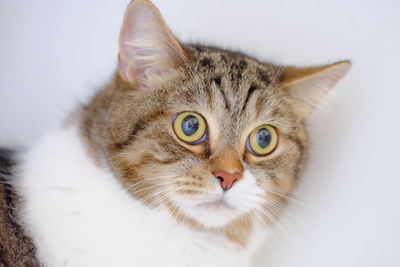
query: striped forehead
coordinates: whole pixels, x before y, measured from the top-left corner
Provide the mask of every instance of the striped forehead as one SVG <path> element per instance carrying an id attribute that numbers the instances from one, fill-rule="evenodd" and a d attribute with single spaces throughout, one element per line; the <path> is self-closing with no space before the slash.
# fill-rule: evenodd
<path id="1" fill-rule="evenodd" d="M 249 122 L 254 120 L 259 115 L 266 112 L 270 114 L 277 113 L 270 109 L 280 108 L 276 105 L 268 105 L 269 97 L 274 90 L 273 85 L 276 79 L 277 69 L 272 66 L 261 64 L 240 54 L 215 52 L 205 51 L 207 52 L 199 52 L 193 76 L 192 83 L 180 97 L 186 102 L 188 107 L 192 106 L 198 111 L 207 117 L 209 115 L 218 123 L 219 129 L 224 131 L 228 137 L 237 136 Z"/>
<path id="2" fill-rule="evenodd" d="M 274 81 L 274 77 L 276 73 L 276 69 L 274 67 L 262 64 L 239 53 L 226 53 L 205 51 L 198 54 L 197 72 L 205 82 L 205 86 L 204 90 L 211 90 L 210 94 L 220 102 L 222 102 L 225 109 L 232 115 L 238 116 L 246 107 L 252 95 L 258 91 L 264 91 L 270 87 Z"/>

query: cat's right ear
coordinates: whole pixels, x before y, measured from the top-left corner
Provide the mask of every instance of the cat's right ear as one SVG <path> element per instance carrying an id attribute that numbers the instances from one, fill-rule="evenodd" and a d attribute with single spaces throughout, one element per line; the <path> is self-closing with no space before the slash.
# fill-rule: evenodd
<path id="1" fill-rule="evenodd" d="M 125 81 L 143 88 L 153 79 L 157 79 L 161 78 L 173 68 L 185 62 L 185 52 L 179 43 L 174 37 L 168 28 L 156 6 L 149 1 L 145 0 L 133 0 L 127 8 L 120 34 L 119 43 L 119 56 L 118 71 L 121 78 Z"/>

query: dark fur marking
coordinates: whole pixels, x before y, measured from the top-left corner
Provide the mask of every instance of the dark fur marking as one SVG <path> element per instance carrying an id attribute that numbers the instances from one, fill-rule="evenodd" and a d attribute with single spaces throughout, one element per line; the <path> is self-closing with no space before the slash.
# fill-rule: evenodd
<path id="1" fill-rule="evenodd" d="M 201 45 L 197 44 L 192 44 L 192 46 L 195 50 L 199 52 L 203 52 L 205 49 L 205 47 Z"/>
<path id="2" fill-rule="evenodd" d="M 204 150 L 202 154 L 202 157 L 205 159 L 209 159 L 212 153 L 211 150 L 210 143 L 207 141 L 206 141 Z"/>
<path id="3" fill-rule="evenodd" d="M 269 76 L 267 76 L 263 74 L 263 75 L 260 76 L 260 80 L 267 83 L 271 83 L 270 79 L 267 77 Z"/>
<path id="4" fill-rule="evenodd" d="M 135 124 L 133 128 L 133 129 L 128 136 L 125 141 L 117 143 L 114 145 L 115 149 L 120 150 L 129 145 L 134 141 L 139 132 L 145 130 L 150 123 L 152 121 L 156 119 L 160 116 L 164 115 L 164 111 L 158 111 L 148 116 L 144 119 L 139 119 Z"/>
<path id="5" fill-rule="evenodd" d="M 146 122 L 140 119 L 135 123 L 135 125 L 133 128 L 133 129 L 126 140 L 122 142 L 118 143 L 115 144 L 115 148 L 119 150 L 127 146 L 134 140 L 136 136 L 139 132 L 144 130 Z"/>
<path id="6" fill-rule="evenodd" d="M 11 180 L 16 163 L 14 156 L 15 153 L 11 150 L 5 149 L 0 149 L 0 231 L 0 266 L 29 266 L 33 267 L 40 266 L 36 258 L 36 250 L 29 236 L 25 235 L 25 231 L 18 222 L 14 211 L 18 208 L 17 204 L 18 198 L 11 184 Z"/>
<path id="7" fill-rule="evenodd" d="M 159 161 L 159 163 L 164 165 L 168 165 L 176 163 L 180 161 L 180 159 L 176 158 L 166 158 L 168 159 L 161 160 L 157 160 L 158 163 Z"/>
<path id="8" fill-rule="evenodd" d="M 230 106 L 229 101 L 225 93 L 222 88 L 219 88 L 219 90 L 223 98 L 225 104 L 225 108 L 229 111 L 230 111 Z"/>
<path id="9" fill-rule="evenodd" d="M 137 165 L 140 166 L 149 165 L 153 162 L 155 162 L 159 164 L 167 165 L 178 162 L 181 159 L 175 158 L 171 158 L 163 160 L 159 159 L 158 159 L 152 154 L 144 154 L 142 158 Z"/>
<path id="10" fill-rule="evenodd" d="M 239 66 L 241 70 L 244 70 L 247 66 L 248 65 L 246 61 L 242 60 L 241 62 L 240 60 Z"/>
<path id="11" fill-rule="evenodd" d="M 227 58 L 223 55 L 221 55 L 221 59 L 226 65 L 227 61 Z"/>
<path id="12" fill-rule="evenodd" d="M 215 77 L 213 81 L 214 81 L 217 86 L 220 87 L 221 85 L 221 78 L 222 77 L 218 76 L 216 77 Z"/>
<path id="13" fill-rule="evenodd" d="M 247 105 L 248 102 L 250 98 L 258 87 L 255 85 L 251 85 L 247 93 L 246 98 L 243 105 L 242 110 L 242 112 L 246 109 Z"/>
<path id="14" fill-rule="evenodd" d="M 263 82 L 268 83 L 266 84 L 270 84 L 271 82 L 270 77 L 269 79 L 268 75 L 264 74 L 266 73 L 260 69 L 258 69 L 258 73 L 259 79 Z"/>
<path id="15" fill-rule="evenodd" d="M 6 149 L 0 149 L 0 174 L 6 175 L 10 175 L 11 173 L 11 169 L 15 164 L 12 158 L 14 153 L 12 150 Z"/>
<path id="16" fill-rule="evenodd" d="M 210 58 L 203 58 L 200 62 L 200 63 L 203 67 L 210 66 L 212 61 L 211 60 Z"/>

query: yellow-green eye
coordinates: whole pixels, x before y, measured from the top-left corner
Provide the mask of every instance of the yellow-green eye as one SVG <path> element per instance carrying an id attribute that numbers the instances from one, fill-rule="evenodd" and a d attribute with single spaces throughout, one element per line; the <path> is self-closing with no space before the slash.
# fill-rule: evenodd
<path id="1" fill-rule="evenodd" d="M 205 120 L 202 116 L 194 112 L 184 112 L 174 116 L 173 121 L 173 128 L 177 137 L 182 141 L 189 144 L 198 144 L 206 139 L 206 129 L 207 129 Z"/>
<path id="2" fill-rule="evenodd" d="M 256 156 L 265 156 L 273 152 L 277 145 L 278 141 L 278 136 L 277 132 L 274 127 L 267 125 L 263 125 L 254 129 L 247 138 L 246 147 L 249 152 Z"/>

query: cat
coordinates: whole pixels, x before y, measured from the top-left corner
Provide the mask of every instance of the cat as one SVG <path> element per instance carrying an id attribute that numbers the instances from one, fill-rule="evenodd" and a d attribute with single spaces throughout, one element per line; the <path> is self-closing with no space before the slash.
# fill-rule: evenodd
<path id="1" fill-rule="evenodd" d="M 307 160 L 308 140 L 305 124 L 325 95 L 350 70 L 351 62 L 343 61 L 328 65 L 303 68 L 265 63 L 241 53 L 195 44 L 182 44 L 173 36 L 154 4 L 146 0 L 134 0 L 127 7 L 120 34 L 118 66 L 112 81 L 96 94 L 93 99 L 73 112 L 61 126 L 48 133 L 25 152 L 16 153 L 9 150 L 0 150 L 1 186 L 0 262 L 6 266 L 209 266 L 251 266 L 253 255 L 268 236 L 268 229 L 278 220 L 280 211 L 298 182 Z"/>

